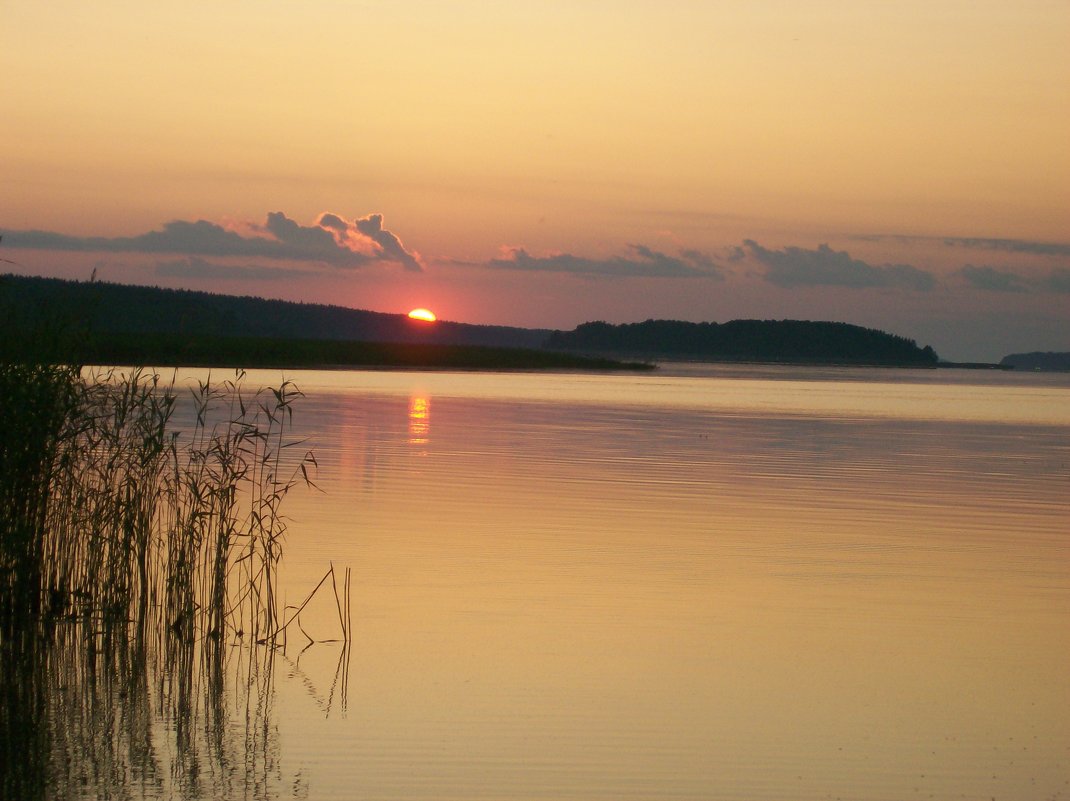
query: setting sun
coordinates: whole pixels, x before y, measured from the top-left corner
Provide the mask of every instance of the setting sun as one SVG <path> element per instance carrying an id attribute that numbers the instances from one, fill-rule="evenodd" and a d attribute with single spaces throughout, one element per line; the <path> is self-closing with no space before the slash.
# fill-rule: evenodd
<path id="1" fill-rule="evenodd" d="M 437 319 L 435 314 L 426 308 L 416 308 L 408 313 L 408 318 L 429 322 L 433 322 Z"/>

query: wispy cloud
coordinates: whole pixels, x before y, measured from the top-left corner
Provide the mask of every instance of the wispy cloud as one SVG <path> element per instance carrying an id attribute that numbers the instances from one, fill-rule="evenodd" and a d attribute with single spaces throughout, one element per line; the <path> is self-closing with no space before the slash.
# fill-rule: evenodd
<path id="1" fill-rule="evenodd" d="M 765 280 L 782 287 L 835 286 L 854 288 L 894 287 L 923 291 L 931 290 L 936 282 L 930 273 L 907 264 L 873 265 L 852 257 L 845 251 L 836 251 L 824 243 L 814 250 L 791 246 L 778 250 L 770 250 L 751 240 L 744 240 L 745 252 L 766 268 Z"/>
<path id="2" fill-rule="evenodd" d="M 155 267 L 155 275 L 163 277 L 198 278 L 215 279 L 267 281 L 308 277 L 309 272 L 305 270 L 267 265 L 237 265 L 212 262 L 196 256 L 191 256 L 184 259 L 158 262 Z"/>
<path id="3" fill-rule="evenodd" d="M 703 277 L 723 280 L 723 271 L 706 255 L 696 250 L 685 250 L 674 256 L 659 252 L 643 245 L 630 245 L 630 255 L 597 259 L 587 258 L 566 253 L 547 256 L 534 256 L 521 247 L 506 248 L 503 257 L 487 261 L 487 266 L 498 269 L 525 271 L 543 271 L 623 278 L 632 277 L 662 277 L 666 278 Z"/>
<path id="4" fill-rule="evenodd" d="M 1048 256 L 1070 256 L 1070 243 L 1004 238 L 961 237 L 947 236 L 922 236 L 902 234 L 873 234 L 856 237 L 865 241 L 890 241 L 906 243 L 939 243 L 951 247 L 1019 254 Z"/>
<path id="5" fill-rule="evenodd" d="M 965 265 L 958 273 L 973 287 L 984 291 L 1017 293 L 1031 292 L 1057 294 L 1070 293 L 1070 268 L 1059 267 L 1052 270 L 1045 276 L 1037 276 L 1023 275 L 1014 271 L 984 266 Z"/>
<path id="6" fill-rule="evenodd" d="M 1040 282 L 1040 287 L 1045 290 L 1056 293 L 1070 293 L 1070 268 L 1062 267 L 1053 269 L 1049 275 Z"/>
<path id="7" fill-rule="evenodd" d="M 1027 283 L 1022 277 L 1013 272 L 988 266 L 976 266 L 968 264 L 961 268 L 960 273 L 972 287 L 986 291 L 1018 293 L 1030 290 Z"/>
<path id="8" fill-rule="evenodd" d="M 983 238 L 944 237 L 940 241 L 949 246 L 1022 254 L 1028 254 L 1054 256 L 1070 256 L 1070 244 L 1016 239 Z"/>
<path id="9" fill-rule="evenodd" d="M 338 215 L 325 212 L 314 225 L 303 226 L 280 212 L 271 212 L 264 224 L 251 226 L 254 235 L 245 235 L 213 222 L 200 220 L 194 222 L 178 220 L 163 224 L 162 229 L 130 237 L 76 237 L 50 231 L 34 230 L 5 232 L 5 246 L 13 248 L 90 252 L 134 253 L 166 253 L 193 256 L 240 257 L 319 262 L 339 267 L 357 267 L 373 262 L 395 262 L 410 270 L 421 270 L 418 255 L 406 249 L 397 236 L 382 227 L 382 215 L 375 214 L 349 221 Z"/>

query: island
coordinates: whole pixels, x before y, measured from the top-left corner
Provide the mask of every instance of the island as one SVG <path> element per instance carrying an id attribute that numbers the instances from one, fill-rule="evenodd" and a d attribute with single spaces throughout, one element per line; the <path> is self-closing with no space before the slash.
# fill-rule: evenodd
<path id="1" fill-rule="evenodd" d="M 823 322 L 788 320 L 736 320 L 720 324 L 651 319 L 641 323 L 614 325 L 603 322 L 588 322 L 569 332 L 555 331 L 546 342 L 549 348 L 575 352 L 622 355 L 660 360 L 670 359 L 704 361 L 935 367 L 939 358 L 931 347 L 920 348 L 913 340 L 880 331 L 840 322 Z"/>
<path id="2" fill-rule="evenodd" d="M 1004 368 L 1025 371 L 1060 372 L 1070 371 L 1070 352 L 1031 352 L 1006 355 L 1000 362 L 1000 366 Z"/>

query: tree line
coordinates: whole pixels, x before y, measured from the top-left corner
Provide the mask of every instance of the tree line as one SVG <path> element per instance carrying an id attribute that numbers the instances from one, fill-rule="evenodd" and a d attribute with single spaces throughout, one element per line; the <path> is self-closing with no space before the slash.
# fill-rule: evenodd
<path id="1" fill-rule="evenodd" d="M 602 321 L 585 323 L 570 331 L 555 331 L 548 339 L 548 346 L 555 349 L 705 360 L 931 366 L 937 364 L 938 356 L 930 346 L 919 347 L 914 340 L 877 330 L 840 322 L 785 320 L 737 320 L 720 324 L 713 322 L 699 323 L 651 319 L 644 322 L 614 325 Z"/>

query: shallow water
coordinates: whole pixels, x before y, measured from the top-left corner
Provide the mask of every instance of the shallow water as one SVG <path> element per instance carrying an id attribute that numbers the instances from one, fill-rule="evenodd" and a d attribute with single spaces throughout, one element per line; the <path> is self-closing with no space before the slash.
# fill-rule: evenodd
<path id="1" fill-rule="evenodd" d="M 272 780 L 247 793 L 254 797 L 405 799 L 741 799 L 1070 798 L 1070 492 L 1070 377 L 938 371 L 675 366 L 650 375 L 396 372 L 296 372 L 289 375 L 307 395 L 295 407 L 295 427 L 317 454 L 321 491 L 292 494 L 284 584 L 290 602 L 299 601 L 331 563 L 353 568 L 354 642 L 345 710 L 338 699 L 338 644 L 318 643 L 298 656 L 299 642 L 274 663 Z M 338 636 L 337 613 L 324 596 L 302 615 L 302 627 L 315 640 Z M 278 373 L 251 373 L 248 384 L 277 382 Z"/>

